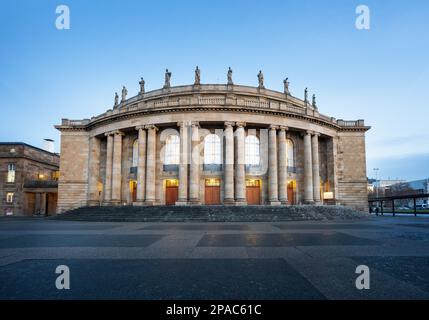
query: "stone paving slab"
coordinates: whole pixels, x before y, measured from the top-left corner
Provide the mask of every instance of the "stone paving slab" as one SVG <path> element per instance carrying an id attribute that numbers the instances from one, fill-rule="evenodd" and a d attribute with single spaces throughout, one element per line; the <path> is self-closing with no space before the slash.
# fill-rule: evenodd
<path id="1" fill-rule="evenodd" d="M 344 233 L 330 231 L 325 233 L 308 233 L 304 234 L 300 233 L 276 234 L 271 233 L 267 234 L 261 233 L 233 234 L 207 234 L 199 241 L 198 246 L 203 247 L 219 247 L 242 246 L 259 246 L 263 247 L 282 246 L 318 246 L 335 245 L 339 246 L 354 245 L 375 245 L 378 243 L 372 240 L 351 236 Z"/>
<path id="2" fill-rule="evenodd" d="M 0 268 L 0 299 L 324 299 L 323 295 L 293 268 L 282 259 L 249 259 L 245 260 L 225 259 L 182 259 L 162 260 L 152 259 L 145 260 L 27 260 Z M 70 270 L 71 290 L 56 290 L 55 285 L 55 268 L 59 265 L 67 265 Z"/>
<path id="3" fill-rule="evenodd" d="M 145 247 L 161 239 L 164 235 L 92 235 L 80 234 L 78 235 L 62 234 L 51 235 L 53 234 L 41 235 L 37 234 L 35 235 L 24 235 L 11 238 L 4 241 L 0 242 L 0 248 L 14 248 L 37 247 L 70 247 L 93 246 L 125 247 Z"/>

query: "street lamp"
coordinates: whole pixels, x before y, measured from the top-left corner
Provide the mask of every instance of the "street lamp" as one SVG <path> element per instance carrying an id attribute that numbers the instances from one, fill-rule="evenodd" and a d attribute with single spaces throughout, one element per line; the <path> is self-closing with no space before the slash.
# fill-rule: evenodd
<path id="1" fill-rule="evenodd" d="M 378 178 L 378 174 L 379 168 L 373 168 L 373 170 L 375 173 L 375 180 L 377 184 Z M 376 196 L 378 199 L 378 189 L 377 185 L 375 186 L 376 192 Z"/>

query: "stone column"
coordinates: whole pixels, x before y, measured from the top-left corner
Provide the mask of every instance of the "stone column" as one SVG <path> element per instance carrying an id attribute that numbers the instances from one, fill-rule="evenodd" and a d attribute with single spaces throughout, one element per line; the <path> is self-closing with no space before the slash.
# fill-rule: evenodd
<path id="1" fill-rule="evenodd" d="M 100 156 L 101 142 L 99 138 L 95 137 L 91 137 L 90 140 L 89 168 L 88 188 L 88 192 L 89 196 L 88 203 L 89 206 L 96 206 L 100 204 L 100 197 L 98 187 L 100 167 Z"/>
<path id="2" fill-rule="evenodd" d="M 197 205 L 201 203 L 200 200 L 199 189 L 200 191 L 200 147 L 199 126 L 198 122 L 193 122 L 192 125 L 191 141 L 192 141 L 191 147 L 192 149 L 191 153 L 190 176 L 190 193 L 189 198 L 191 204 Z"/>
<path id="3" fill-rule="evenodd" d="M 312 165 L 312 161 L 311 138 L 311 132 L 307 131 L 304 135 L 304 203 L 309 204 L 313 204 L 314 202 L 313 188 Z"/>
<path id="4" fill-rule="evenodd" d="M 224 170 L 224 204 L 234 204 L 234 137 L 233 128 L 234 122 L 225 122 L 225 133 L 224 131 L 225 139 L 225 147 Z"/>
<path id="5" fill-rule="evenodd" d="M 246 205 L 247 203 L 246 199 L 245 168 L 245 123 L 241 122 L 236 123 L 237 128 L 236 130 L 237 148 L 236 152 L 237 156 L 237 160 L 235 166 L 235 199 L 237 205 Z"/>
<path id="6" fill-rule="evenodd" d="M 180 154 L 179 175 L 179 179 L 178 200 L 175 205 L 187 205 L 188 201 L 187 191 L 188 187 L 188 134 L 189 124 L 185 121 L 177 123 L 180 128 Z"/>
<path id="7" fill-rule="evenodd" d="M 106 163 L 105 183 L 104 190 L 104 200 L 106 204 L 110 204 L 112 197 L 112 171 L 113 149 L 113 134 L 111 133 L 106 133 L 107 139 Z"/>
<path id="8" fill-rule="evenodd" d="M 112 197 L 111 202 L 114 204 L 119 204 L 121 201 L 121 193 L 122 177 L 121 173 L 122 169 L 122 138 L 124 134 L 122 132 L 116 131 L 114 134 L 113 156 L 112 175 Z"/>
<path id="9" fill-rule="evenodd" d="M 144 126 L 139 126 L 135 128 L 138 130 L 138 154 L 137 177 L 137 185 L 136 202 L 140 205 L 144 203 L 145 197 L 145 188 L 146 166 L 146 131 Z"/>
<path id="10" fill-rule="evenodd" d="M 278 179 L 279 201 L 284 205 L 288 204 L 287 183 L 287 152 L 286 135 L 287 127 L 281 126 L 278 135 L 278 141 L 279 139 L 278 145 L 279 149 L 278 153 L 279 163 Z"/>
<path id="11" fill-rule="evenodd" d="M 156 191 L 155 193 L 156 187 L 156 135 L 157 127 L 153 125 L 148 125 L 144 127 L 148 130 L 147 135 L 147 146 L 146 179 L 146 190 L 145 205 L 153 205 L 156 200 Z"/>
<path id="12" fill-rule="evenodd" d="M 268 165 L 269 163 L 268 170 L 268 191 L 269 195 L 268 200 L 268 204 L 273 205 L 280 205 L 278 197 L 278 174 L 277 139 L 277 132 L 278 126 L 271 125 L 269 129 L 269 134 L 268 157 L 269 158 Z"/>
<path id="13" fill-rule="evenodd" d="M 319 133 L 315 133 L 312 137 L 312 167 L 313 173 L 312 171 L 313 181 L 313 197 L 316 204 L 320 204 L 321 203 L 320 192 L 320 183 L 319 162 L 319 153 L 318 140 L 320 135 Z"/>

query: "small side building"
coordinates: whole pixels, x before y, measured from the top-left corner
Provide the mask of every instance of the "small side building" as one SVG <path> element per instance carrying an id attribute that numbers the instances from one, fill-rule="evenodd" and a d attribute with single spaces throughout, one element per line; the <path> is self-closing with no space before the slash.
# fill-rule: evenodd
<path id="1" fill-rule="evenodd" d="M 43 215 L 51 215 L 55 214 L 57 207 L 57 197 L 59 170 L 59 155 L 21 142 L 0 142 L 0 214 L 21 216 L 38 214 Z"/>

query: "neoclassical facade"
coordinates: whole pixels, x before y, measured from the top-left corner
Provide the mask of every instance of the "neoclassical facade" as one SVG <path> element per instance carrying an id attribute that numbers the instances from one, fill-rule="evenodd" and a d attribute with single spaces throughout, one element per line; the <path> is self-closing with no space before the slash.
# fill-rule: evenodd
<path id="1" fill-rule="evenodd" d="M 365 133 L 368 129 L 363 120 L 351 121 L 338 120 L 319 113 L 314 96 L 312 102 L 308 101 L 306 89 L 304 100 L 291 96 L 285 79 L 285 93 L 264 89 L 262 73 L 258 74 L 259 87 L 236 85 L 232 83 L 232 69 L 228 73 L 228 84 L 200 84 L 197 68 L 194 85 L 170 87 L 171 72 L 166 71 L 166 85 L 161 89 L 145 93 L 143 78 L 138 96 L 126 99 L 127 91 L 123 87 L 121 103 L 116 93 L 114 107 L 99 116 L 82 120 L 64 120 L 56 128 L 61 131 L 61 153 L 58 195 L 58 213 L 82 206 L 103 205 L 283 205 L 310 204 L 341 204 L 363 210 L 367 208 L 367 189 L 365 143 Z"/>

